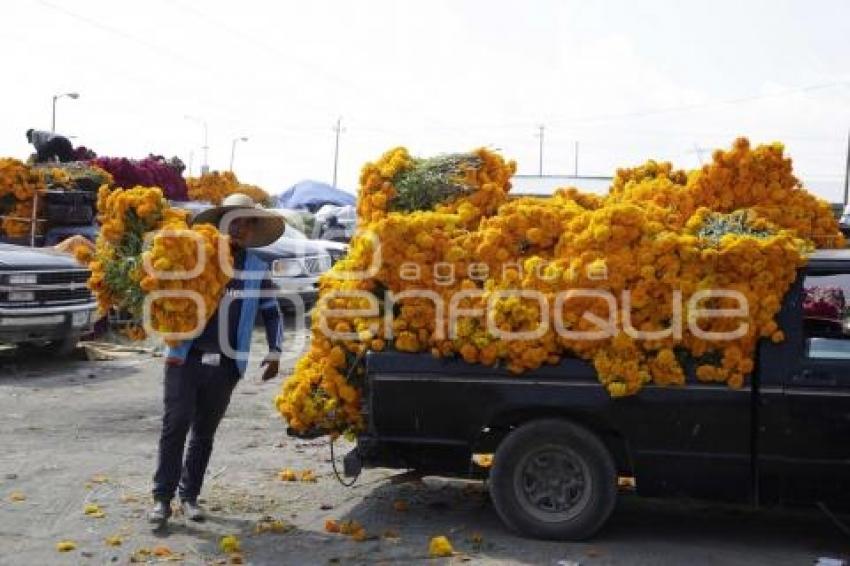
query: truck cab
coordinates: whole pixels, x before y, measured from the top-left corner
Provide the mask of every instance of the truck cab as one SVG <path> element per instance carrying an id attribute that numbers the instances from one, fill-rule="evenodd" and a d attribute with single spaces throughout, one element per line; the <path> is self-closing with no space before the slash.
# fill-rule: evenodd
<path id="1" fill-rule="evenodd" d="M 762 506 L 782 503 L 823 504 L 836 509 L 850 508 L 850 493 L 846 488 L 850 472 L 850 309 L 842 297 L 850 296 L 850 250 L 830 250 L 813 253 L 785 297 L 777 319 L 786 340 L 759 344 L 754 372 L 741 388 L 697 381 L 693 365 L 686 367 L 687 385 L 680 387 L 646 386 L 635 396 L 614 399 L 600 386 L 591 363 L 571 358 L 516 377 L 503 369 L 398 352 L 374 353 L 367 355 L 363 409 L 368 428 L 359 435 L 357 447 L 346 457 L 346 472 L 353 476 L 362 466 L 413 469 L 427 474 L 487 479 L 496 511 L 509 528 L 532 537 L 576 540 L 590 537 L 602 527 L 615 506 L 618 477 L 633 477 L 638 496 L 689 497 Z M 473 454 L 493 454 L 492 467 L 483 467 L 473 462 Z"/>
<path id="2" fill-rule="evenodd" d="M 81 336 L 91 331 L 97 305 L 86 283 L 89 277 L 89 271 L 78 264 L 72 256 L 46 248 L 33 248 L 0 243 L 0 343 L 37 346 L 57 355 L 65 355 L 73 350 Z"/>

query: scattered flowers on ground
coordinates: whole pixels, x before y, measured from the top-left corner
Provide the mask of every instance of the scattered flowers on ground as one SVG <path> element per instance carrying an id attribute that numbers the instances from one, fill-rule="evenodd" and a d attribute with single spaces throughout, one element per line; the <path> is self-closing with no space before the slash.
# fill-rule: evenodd
<path id="1" fill-rule="evenodd" d="M 448 538 L 444 536 L 435 536 L 430 540 L 428 553 L 430 557 L 449 557 L 453 555 L 454 550 Z"/>

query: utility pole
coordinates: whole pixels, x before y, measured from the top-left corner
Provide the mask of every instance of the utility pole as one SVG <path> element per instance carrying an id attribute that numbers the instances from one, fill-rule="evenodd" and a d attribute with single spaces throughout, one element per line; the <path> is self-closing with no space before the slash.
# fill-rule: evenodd
<path id="1" fill-rule="evenodd" d="M 344 130 L 341 126 L 341 117 L 339 117 L 333 129 L 335 133 L 335 145 L 334 156 L 333 177 L 333 181 L 332 185 L 335 189 L 337 186 L 337 175 L 338 165 L 339 147 L 340 135 Z"/>
<path id="2" fill-rule="evenodd" d="M 209 150 L 208 141 L 208 125 L 205 119 L 203 122 L 204 132 L 204 144 L 203 148 L 204 152 L 203 158 L 204 157 L 201 173 L 203 176 L 209 172 L 208 155 L 208 148 Z"/>
<path id="3" fill-rule="evenodd" d="M 702 149 L 695 141 L 694 143 L 694 151 L 697 156 L 699 162 L 701 167 L 703 164 Z"/>
<path id="4" fill-rule="evenodd" d="M 538 134 L 535 136 L 539 138 L 539 170 L 538 175 L 542 177 L 543 175 L 543 155 L 544 133 L 545 127 L 542 123 L 538 127 Z"/>
<path id="5" fill-rule="evenodd" d="M 208 155 L 208 124 L 205 119 L 189 115 L 185 115 L 184 118 L 191 121 L 201 124 L 203 126 L 204 142 L 202 147 L 203 151 L 203 161 L 200 172 L 201 176 L 209 172 Z"/>
<path id="6" fill-rule="evenodd" d="M 850 132 L 848 132 L 848 144 L 845 171 L 844 193 L 843 204 L 846 209 L 848 203 L 848 196 L 850 196 Z"/>
<path id="7" fill-rule="evenodd" d="M 579 151 L 579 142 L 577 139 L 574 143 L 574 176 L 578 178 L 578 171 Z"/>
<path id="8" fill-rule="evenodd" d="M 233 167 L 235 156 L 235 152 L 236 146 L 238 141 L 247 142 L 249 138 L 244 136 L 242 137 L 233 138 L 232 143 L 230 163 L 230 167 L 229 169 L 231 173 L 233 171 Z"/>

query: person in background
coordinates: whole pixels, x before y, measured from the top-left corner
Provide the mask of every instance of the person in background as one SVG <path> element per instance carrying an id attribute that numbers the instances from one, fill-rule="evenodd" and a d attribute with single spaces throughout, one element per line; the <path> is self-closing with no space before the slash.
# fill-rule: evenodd
<path id="1" fill-rule="evenodd" d="M 177 491 L 180 497 L 182 511 L 189 520 L 202 521 L 206 517 L 197 502 L 212 451 L 215 432 L 228 406 L 233 389 L 246 370 L 251 337 L 258 310 L 263 314 L 269 351 L 261 366 L 265 368 L 261 380 L 266 381 L 278 375 L 282 336 L 282 318 L 276 297 L 259 295 L 276 289 L 270 278 L 268 264 L 250 249 L 267 245 L 277 240 L 284 232 L 285 222 L 282 216 L 261 208 L 247 195 L 233 194 L 224 199 L 222 205 L 202 212 L 193 220 L 193 224 L 213 224 L 230 235 L 235 275 L 229 282 L 221 302 L 200 335 L 168 349 L 165 362 L 164 393 L 164 411 L 157 466 L 153 482 L 154 505 L 148 516 L 152 523 L 164 524 L 171 515 L 171 501 Z M 190 429 L 191 435 L 184 461 L 184 446 Z M 235 219 L 229 212 L 243 210 Z"/>
<path id="2" fill-rule="evenodd" d="M 72 144 L 66 137 L 50 132 L 38 130 L 30 129 L 26 133 L 27 141 L 33 145 L 36 150 L 36 163 L 43 163 L 57 160 L 63 163 L 75 160 L 75 152 Z"/>

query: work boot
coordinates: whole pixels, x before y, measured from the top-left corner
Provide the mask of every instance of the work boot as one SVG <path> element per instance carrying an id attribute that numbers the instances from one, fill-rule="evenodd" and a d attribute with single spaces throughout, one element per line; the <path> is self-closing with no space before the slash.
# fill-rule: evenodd
<path id="1" fill-rule="evenodd" d="M 167 521 L 171 516 L 172 512 L 170 502 L 168 501 L 156 500 L 148 516 L 149 522 L 157 524 Z"/>
<path id="2" fill-rule="evenodd" d="M 181 506 L 184 516 L 191 521 L 199 522 L 203 522 L 206 518 L 204 510 L 199 506 L 195 500 L 185 500 L 181 502 Z"/>

